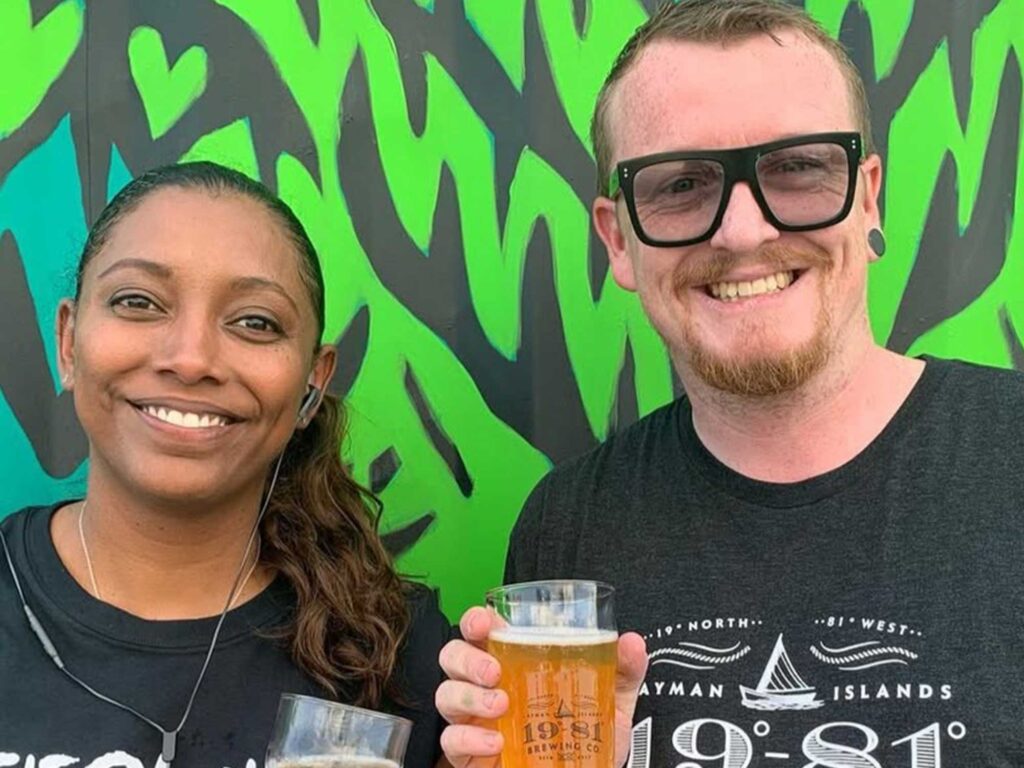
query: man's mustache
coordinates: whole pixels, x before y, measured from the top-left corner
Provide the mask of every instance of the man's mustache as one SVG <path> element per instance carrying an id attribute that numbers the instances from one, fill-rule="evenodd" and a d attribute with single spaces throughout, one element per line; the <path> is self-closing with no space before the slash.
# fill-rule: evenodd
<path id="1" fill-rule="evenodd" d="M 793 248 L 777 244 L 766 244 L 753 253 L 738 254 L 730 251 L 718 251 L 699 259 L 681 258 L 674 275 L 674 283 L 677 290 L 722 282 L 741 265 L 755 265 L 766 269 L 766 274 L 819 267 L 824 270 L 831 269 L 834 263 L 831 255 L 823 247 Z"/>

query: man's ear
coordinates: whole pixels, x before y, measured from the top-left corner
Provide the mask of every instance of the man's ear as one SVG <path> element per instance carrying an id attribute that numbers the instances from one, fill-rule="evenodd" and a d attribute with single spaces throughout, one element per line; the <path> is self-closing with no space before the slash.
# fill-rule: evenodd
<path id="1" fill-rule="evenodd" d="M 69 390 L 73 389 L 74 383 L 74 344 L 75 322 L 75 303 L 69 299 L 63 299 L 58 306 L 56 321 L 57 362 L 61 383 L 64 389 Z"/>
<path id="2" fill-rule="evenodd" d="M 881 159 L 878 154 L 872 154 L 861 163 L 859 169 L 863 183 L 863 198 L 861 202 L 865 216 L 865 222 L 869 228 L 881 228 L 881 215 L 878 203 L 882 185 L 883 175 Z"/>
<path id="3" fill-rule="evenodd" d="M 860 203 L 866 228 L 865 235 L 869 242 L 868 255 L 869 261 L 876 261 L 884 252 L 884 237 L 882 233 L 881 214 L 878 203 L 882 184 L 882 167 L 881 158 L 876 154 L 872 154 L 861 163 L 858 169 L 858 173 L 860 177 L 861 195 Z M 877 238 L 880 242 L 873 242 L 872 237 Z"/>
<path id="4" fill-rule="evenodd" d="M 620 218 L 617 203 L 610 198 L 599 196 L 592 203 L 592 218 L 595 229 L 606 248 L 612 275 L 618 285 L 624 289 L 631 291 L 636 291 L 636 282 L 633 263 L 627 250 L 628 231 L 624 228 L 630 226 L 628 222 L 623 222 Z"/>

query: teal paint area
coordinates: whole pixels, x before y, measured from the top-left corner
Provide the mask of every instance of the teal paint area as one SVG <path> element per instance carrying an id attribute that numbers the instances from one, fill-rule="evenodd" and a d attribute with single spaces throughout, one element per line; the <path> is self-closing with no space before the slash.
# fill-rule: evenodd
<path id="1" fill-rule="evenodd" d="M 73 292 L 75 269 L 79 253 L 87 233 L 82 198 L 82 191 L 69 117 L 65 117 L 46 140 L 23 158 L 0 185 L 0 233 L 9 229 L 17 242 L 34 302 L 36 315 L 55 388 L 59 385 L 56 369 L 52 364 L 55 359 L 54 319 L 59 301 Z"/>
<path id="2" fill-rule="evenodd" d="M 107 198 L 109 202 L 133 177 L 116 145 L 112 145 L 110 153 L 110 168 L 108 173 L 107 188 Z"/>
<path id="3" fill-rule="evenodd" d="M 0 434 L 3 438 L 0 442 L 0 463 L 9 482 L 5 482 L 4 492 L 0 499 L 0 518 L 28 505 L 43 505 L 63 499 L 83 497 L 88 463 L 84 462 L 67 478 L 54 478 L 47 474 L 36 459 L 32 447 L 4 397 L 0 393 Z"/>
<path id="4" fill-rule="evenodd" d="M 64 117 L 50 135 L 22 159 L 0 183 L 0 234 L 10 230 L 17 244 L 34 305 L 39 337 L 49 364 L 50 384 L 56 394 L 60 385 L 55 362 L 56 346 L 53 329 L 58 303 L 74 291 L 74 272 L 86 232 L 81 186 L 69 117 Z M 32 446 L 6 400 L 0 392 L 0 462 L 6 477 L 16 479 L 6 483 L 0 499 L 0 517 L 30 503 L 38 505 L 84 492 L 85 462 L 67 477 L 55 478 L 47 474 L 37 459 Z M 3 365 L 17 365 L 17 361 L 8 361 Z"/>

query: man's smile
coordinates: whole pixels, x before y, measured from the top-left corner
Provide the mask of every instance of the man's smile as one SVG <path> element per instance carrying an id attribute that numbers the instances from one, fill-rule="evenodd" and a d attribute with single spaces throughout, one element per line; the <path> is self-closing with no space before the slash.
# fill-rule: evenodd
<path id="1" fill-rule="evenodd" d="M 746 298 L 767 294 L 777 293 L 783 291 L 797 280 L 804 270 L 786 270 L 747 280 L 726 280 L 713 282 L 705 285 L 704 289 L 707 294 L 722 301 L 735 301 Z"/>

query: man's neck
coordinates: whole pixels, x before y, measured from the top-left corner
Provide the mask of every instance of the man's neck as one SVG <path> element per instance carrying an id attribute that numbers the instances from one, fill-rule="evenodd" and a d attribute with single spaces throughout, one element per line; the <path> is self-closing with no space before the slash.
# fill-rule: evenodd
<path id="1" fill-rule="evenodd" d="M 752 479 L 780 483 L 797 482 L 829 472 L 853 459 L 881 433 L 908 396 L 921 375 L 925 363 L 893 353 L 872 343 L 831 361 L 799 390 L 776 397 L 754 398 L 727 395 L 684 373 L 683 379 L 692 404 L 694 427 L 702 443 L 721 463 Z"/>

